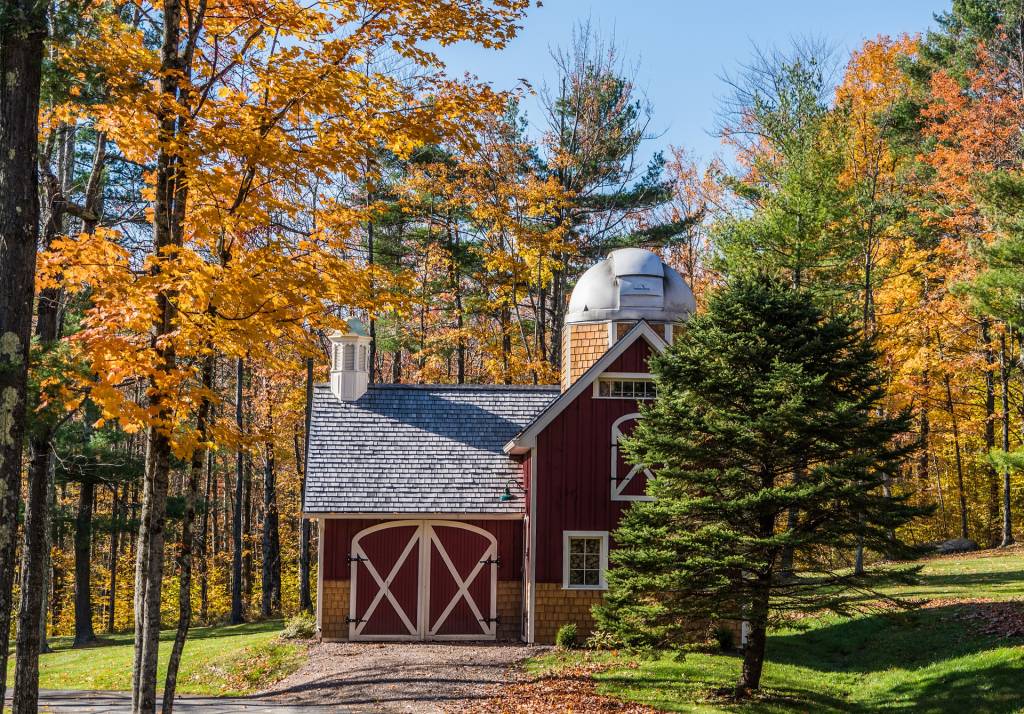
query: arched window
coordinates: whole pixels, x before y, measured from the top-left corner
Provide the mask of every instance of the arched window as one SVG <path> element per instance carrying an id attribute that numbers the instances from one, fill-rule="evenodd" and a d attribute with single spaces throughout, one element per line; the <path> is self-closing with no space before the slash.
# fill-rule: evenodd
<path id="1" fill-rule="evenodd" d="M 355 345 L 353 344 L 345 344 L 343 347 L 343 360 L 342 369 L 348 371 L 354 371 L 356 362 Z"/>
<path id="2" fill-rule="evenodd" d="M 635 421 L 642 416 L 638 413 L 632 413 L 617 419 L 613 424 L 611 430 L 611 501 L 648 501 L 653 499 L 645 494 L 647 480 L 653 476 L 649 469 L 641 465 L 630 466 L 623 458 L 619 449 L 619 441 L 624 435 L 625 425 Z M 629 486 L 637 481 L 631 489 Z"/>

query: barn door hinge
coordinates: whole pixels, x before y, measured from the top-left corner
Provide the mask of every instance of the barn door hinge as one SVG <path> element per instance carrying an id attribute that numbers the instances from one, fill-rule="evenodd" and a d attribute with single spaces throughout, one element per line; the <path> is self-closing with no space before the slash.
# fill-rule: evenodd
<path id="1" fill-rule="evenodd" d="M 500 566 L 501 562 L 500 556 L 494 558 L 490 558 L 480 561 L 480 563 L 489 565 L 492 564 Z"/>
<path id="2" fill-rule="evenodd" d="M 347 558 L 347 562 L 351 563 L 354 562 L 363 562 L 367 560 L 367 559 L 359 555 L 348 554 Z"/>
<path id="3" fill-rule="evenodd" d="M 492 623 L 498 624 L 500 620 L 500 617 L 496 616 L 492 618 L 479 618 L 479 621 L 487 624 Z"/>
<path id="4" fill-rule="evenodd" d="M 358 623 L 363 622 L 363 620 L 359 618 L 346 617 L 346 622 L 349 623 Z"/>

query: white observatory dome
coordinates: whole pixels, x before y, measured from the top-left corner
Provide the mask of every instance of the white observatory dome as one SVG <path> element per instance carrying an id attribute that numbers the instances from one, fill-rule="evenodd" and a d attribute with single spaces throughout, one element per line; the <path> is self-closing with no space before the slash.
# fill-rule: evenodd
<path id="1" fill-rule="evenodd" d="M 680 274 L 662 261 L 660 257 L 651 251 L 637 248 L 627 248 L 612 251 L 609 256 L 586 271 L 577 282 L 569 301 L 566 323 L 575 323 L 614 320 L 644 320 L 662 322 L 673 322 L 684 319 L 694 312 L 696 305 L 693 293 Z"/>

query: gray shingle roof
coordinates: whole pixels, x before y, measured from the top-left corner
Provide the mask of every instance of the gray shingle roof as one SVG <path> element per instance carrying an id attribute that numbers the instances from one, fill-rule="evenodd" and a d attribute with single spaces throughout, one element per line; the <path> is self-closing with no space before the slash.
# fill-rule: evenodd
<path id="1" fill-rule="evenodd" d="M 419 385 L 372 385 L 360 399 L 347 403 L 336 398 L 327 385 L 316 385 L 314 392 L 304 507 L 307 513 L 518 513 L 524 510 L 521 489 L 511 487 L 512 501 L 500 501 L 507 481 L 520 475 L 520 466 L 501 449 L 558 395 L 558 387 Z"/>

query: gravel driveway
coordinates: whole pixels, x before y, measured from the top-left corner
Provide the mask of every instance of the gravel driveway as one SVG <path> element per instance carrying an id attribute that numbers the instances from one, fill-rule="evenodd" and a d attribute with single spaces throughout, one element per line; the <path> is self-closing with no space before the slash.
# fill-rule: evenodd
<path id="1" fill-rule="evenodd" d="M 310 649 L 308 662 L 298 671 L 259 696 L 262 700 L 271 700 L 286 704 L 327 704 L 352 711 L 433 713 L 457 708 L 459 703 L 487 697 L 508 680 L 516 664 L 546 649 L 511 643 L 480 644 L 438 643 L 341 643 L 319 643 Z"/>

